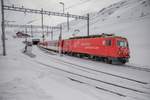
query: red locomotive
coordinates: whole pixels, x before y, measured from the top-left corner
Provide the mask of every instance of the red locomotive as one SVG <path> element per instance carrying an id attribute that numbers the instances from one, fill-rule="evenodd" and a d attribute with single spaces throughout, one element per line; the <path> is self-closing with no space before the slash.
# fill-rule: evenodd
<path id="1" fill-rule="evenodd" d="M 43 44 L 44 47 L 48 49 L 50 49 L 54 51 L 58 51 L 60 47 L 62 53 L 65 54 L 82 57 L 88 57 L 92 59 L 100 60 L 109 63 L 119 63 L 124 64 L 129 61 L 128 60 L 130 56 L 129 55 L 129 51 L 128 42 L 126 38 L 118 36 L 116 36 L 113 34 L 104 34 L 100 35 L 87 36 L 81 37 L 76 37 L 64 40 L 58 41 L 46 41 L 39 44 Z"/>

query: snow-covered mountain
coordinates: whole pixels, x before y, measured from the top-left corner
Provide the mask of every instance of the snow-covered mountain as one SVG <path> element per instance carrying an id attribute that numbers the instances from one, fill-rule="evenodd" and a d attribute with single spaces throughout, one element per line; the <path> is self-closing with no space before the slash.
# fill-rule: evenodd
<path id="1" fill-rule="evenodd" d="M 98 12 L 94 12 L 90 13 L 90 34 L 112 33 L 114 33 L 117 35 L 123 36 L 128 38 L 131 51 L 131 58 L 130 62 L 144 65 L 150 65 L 150 64 L 148 61 L 148 60 L 150 57 L 150 44 L 149 40 L 150 34 L 149 35 L 150 29 L 149 30 L 150 22 L 150 0 L 124 0 L 119 2 L 102 9 Z M 63 25 L 63 38 L 68 38 L 72 36 L 72 34 L 75 34 L 77 36 L 83 35 L 87 35 L 87 21 L 85 20 L 73 20 L 71 21 L 70 22 L 70 29 L 68 32 L 67 28 L 67 24 L 65 23 L 61 24 Z M 55 31 L 54 33 L 55 35 L 55 39 L 58 39 L 59 33 L 59 31 Z"/>
<path id="2" fill-rule="evenodd" d="M 105 32 L 100 30 L 103 30 L 101 27 L 114 24 L 120 24 L 124 22 L 128 23 L 127 22 L 140 20 L 144 18 L 148 18 L 150 15 L 150 0 L 124 0 L 120 2 L 119 2 L 102 9 L 98 12 L 96 12 L 90 13 L 90 34 L 100 34 L 98 33 L 103 32 Z M 67 28 L 67 24 L 62 22 L 64 31 L 63 29 L 64 34 L 66 33 L 70 33 L 70 34 L 74 32 L 74 30 L 79 29 L 80 31 L 81 32 L 77 35 L 86 35 L 86 20 L 74 20 L 70 22 L 70 31 L 68 32 Z M 105 28 L 108 30 L 110 27 Z"/>

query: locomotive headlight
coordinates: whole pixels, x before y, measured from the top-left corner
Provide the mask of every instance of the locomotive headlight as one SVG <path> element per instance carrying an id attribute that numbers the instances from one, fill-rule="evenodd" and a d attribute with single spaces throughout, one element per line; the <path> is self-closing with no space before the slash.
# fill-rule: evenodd
<path id="1" fill-rule="evenodd" d="M 122 51 L 121 53 L 121 47 L 119 47 L 118 51 L 118 55 L 121 55 Z"/>
<path id="2" fill-rule="evenodd" d="M 121 51 L 119 49 L 118 54 L 119 55 L 121 55 Z"/>

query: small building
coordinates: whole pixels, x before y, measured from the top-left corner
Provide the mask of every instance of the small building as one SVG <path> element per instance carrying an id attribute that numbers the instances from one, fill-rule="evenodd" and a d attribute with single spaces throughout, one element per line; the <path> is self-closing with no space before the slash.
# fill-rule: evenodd
<path id="1" fill-rule="evenodd" d="M 22 38 L 30 37 L 31 36 L 22 32 L 17 32 L 16 35 L 17 37 Z"/>

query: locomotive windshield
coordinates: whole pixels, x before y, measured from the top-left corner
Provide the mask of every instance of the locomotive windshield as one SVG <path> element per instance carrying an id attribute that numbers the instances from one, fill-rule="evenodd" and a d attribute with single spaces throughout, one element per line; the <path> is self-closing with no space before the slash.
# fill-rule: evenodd
<path id="1" fill-rule="evenodd" d="M 127 42 L 122 40 L 118 40 L 117 43 L 118 46 L 123 47 L 128 47 L 128 46 Z"/>

